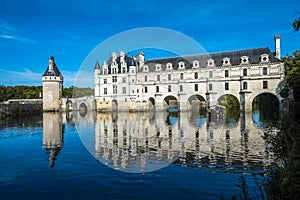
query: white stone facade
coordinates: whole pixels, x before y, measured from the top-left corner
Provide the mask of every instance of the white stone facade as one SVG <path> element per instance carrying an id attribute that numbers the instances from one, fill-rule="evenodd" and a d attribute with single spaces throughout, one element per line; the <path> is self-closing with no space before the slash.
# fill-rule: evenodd
<path id="1" fill-rule="evenodd" d="M 252 101 L 258 95 L 264 93 L 270 93 L 280 98 L 276 91 L 277 87 L 284 77 L 284 65 L 280 58 L 280 36 L 275 36 L 276 53 L 271 52 L 268 48 L 261 48 L 218 53 L 199 55 L 149 60 L 145 61 L 143 51 L 135 58 L 130 58 L 122 51 L 119 57 L 115 52 L 107 62 L 104 62 L 101 69 L 97 61 L 94 71 L 96 107 L 97 111 L 123 110 L 127 111 L 148 110 L 154 107 L 157 110 L 162 110 L 176 104 L 170 103 L 172 100 L 178 102 L 178 107 L 181 111 L 190 109 L 193 101 L 205 102 L 208 107 L 216 105 L 219 98 L 226 94 L 234 95 L 240 102 L 242 110 L 248 111 L 252 111 Z"/>

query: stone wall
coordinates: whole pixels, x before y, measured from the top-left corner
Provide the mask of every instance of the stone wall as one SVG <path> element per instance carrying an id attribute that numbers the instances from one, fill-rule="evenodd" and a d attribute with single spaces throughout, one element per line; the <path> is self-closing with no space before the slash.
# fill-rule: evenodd
<path id="1" fill-rule="evenodd" d="M 0 118 L 13 117 L 21 117 L 33 115 L 37 115 L 42 113 L 42 104 L 0 104 Z"/>

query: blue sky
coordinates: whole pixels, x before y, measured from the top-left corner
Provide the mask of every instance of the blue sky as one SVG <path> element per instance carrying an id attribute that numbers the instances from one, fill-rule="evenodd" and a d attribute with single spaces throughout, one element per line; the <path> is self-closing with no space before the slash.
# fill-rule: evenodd
<path id="1" fill-rule="evenodd" d="M 196 1 L 182 0 L 164 1 L 160 0 L 144 1 L 137 0 L 131 1 L 116 1 L 106 0 L 96 1 L 87 0 L 83 1 L 55 0 L 51 1 L 35 0 L 30 1 L 20 0 L 1 0 L 0 5 L 0 84 L 11 85 L 41 85 L 41 76 L 46 68 L 49 57 L 53 54 L 57 65 L 65 78 L 65 86 L 67 87 L 73 84 L 73 79 L 86 56 L 101 42 L 114 35 L 127 30 L 143 27 L 161 27 L 175 30 L 187 35 L 195 40 L 203 46 L 207 52 L 215 52 L 262 47 L 268 46 L 274 52 L 274 43 L 273 38 L 274 34 L 281 34 L 282 55 L 289 54 L 300 48 L 300 32 L 294 32 L 292 25 L 293 20 L 299 16 L 296 12 L 300 12 L 300 1 L 289 0 L 283 1 L 274 1 L 269 0 L 263 1 L 230 0 L 226 1 Z M 92 71 L 94 66 L 90 66 Z"/>

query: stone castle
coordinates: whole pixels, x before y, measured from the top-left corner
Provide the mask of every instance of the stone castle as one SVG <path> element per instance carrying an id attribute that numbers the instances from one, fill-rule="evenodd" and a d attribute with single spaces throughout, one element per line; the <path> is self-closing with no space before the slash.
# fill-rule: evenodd
<path id="1" fill-rule="evenodd" d="M 125 52 L 121 51 L 119 55 L 115 53 L 106 61 L 100 66 L 97 60 L 94 69 L 94 96 L 78 99 L 61 99 L 61 94 L 63 81 L 63 77 L 55 63 L 53 55 L 49 60 L 48 66 L 42 78 L 43 86 L 43 111 L 76 110 L 80 109 L 91 110 L 95 110 L 105 112 L 114 110 L 125 111 L 136 111 L 163 110 L 175 107 L 181 111 L 190 110 L 193 105 L 204 105 L 208 108 L 215 106 L 222 97 L 227 94 L 232 95 L 238 99 L 240 103 L 240 107 L 242 111 L 251 111 L 254 98 L 261 94 L 268 93 L 276 96 L 278 100 L 282 100 L 277 90 L 284 77 L 284 64 L 280 57 L 280 35 L 275 35 L 275 52 L 271 52 L 268 47 L 216 53 L 146 60 L 143 52 L 139 53 L 136 57 L 129 57 Z"/>

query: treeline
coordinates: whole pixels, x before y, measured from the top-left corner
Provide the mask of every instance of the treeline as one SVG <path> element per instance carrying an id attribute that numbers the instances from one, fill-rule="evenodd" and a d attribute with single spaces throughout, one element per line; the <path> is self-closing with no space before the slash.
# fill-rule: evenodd
<path id="1" fill-rule="evenodd" d="M 6 101 L 9 99 L 36 99 L 41 97 L 42 87 L 43 86 L 23 86 L 25 85 L 17 86 L 8 86 L 0 85 L 0 102 Z"/>
<path id="2" fill-rule="evenodd" d="M 79 97 L 88 96 L 94 95 L 94 89 L 92 88 L 81 88 L 72 86 L 68 88 L 64 88 L 62 94 L 63 97 L 66 98 L 75 98 Z"/>
<path id="3" fill-rule="evenodd" d="M 0 85 L 0 102 L 2 102 L 6 101 L 10 99 L 37 99 L 42 97 L 42 86 L 23 86 L 25 85 L 17 86 L 8 86 Z M 93 95 L 95 91 L 91 88 L 81 88 L 72 86 L 68 88 L 63 88 L 62 93 L 62 97 L 65 98 L 74 98 Z"/>

